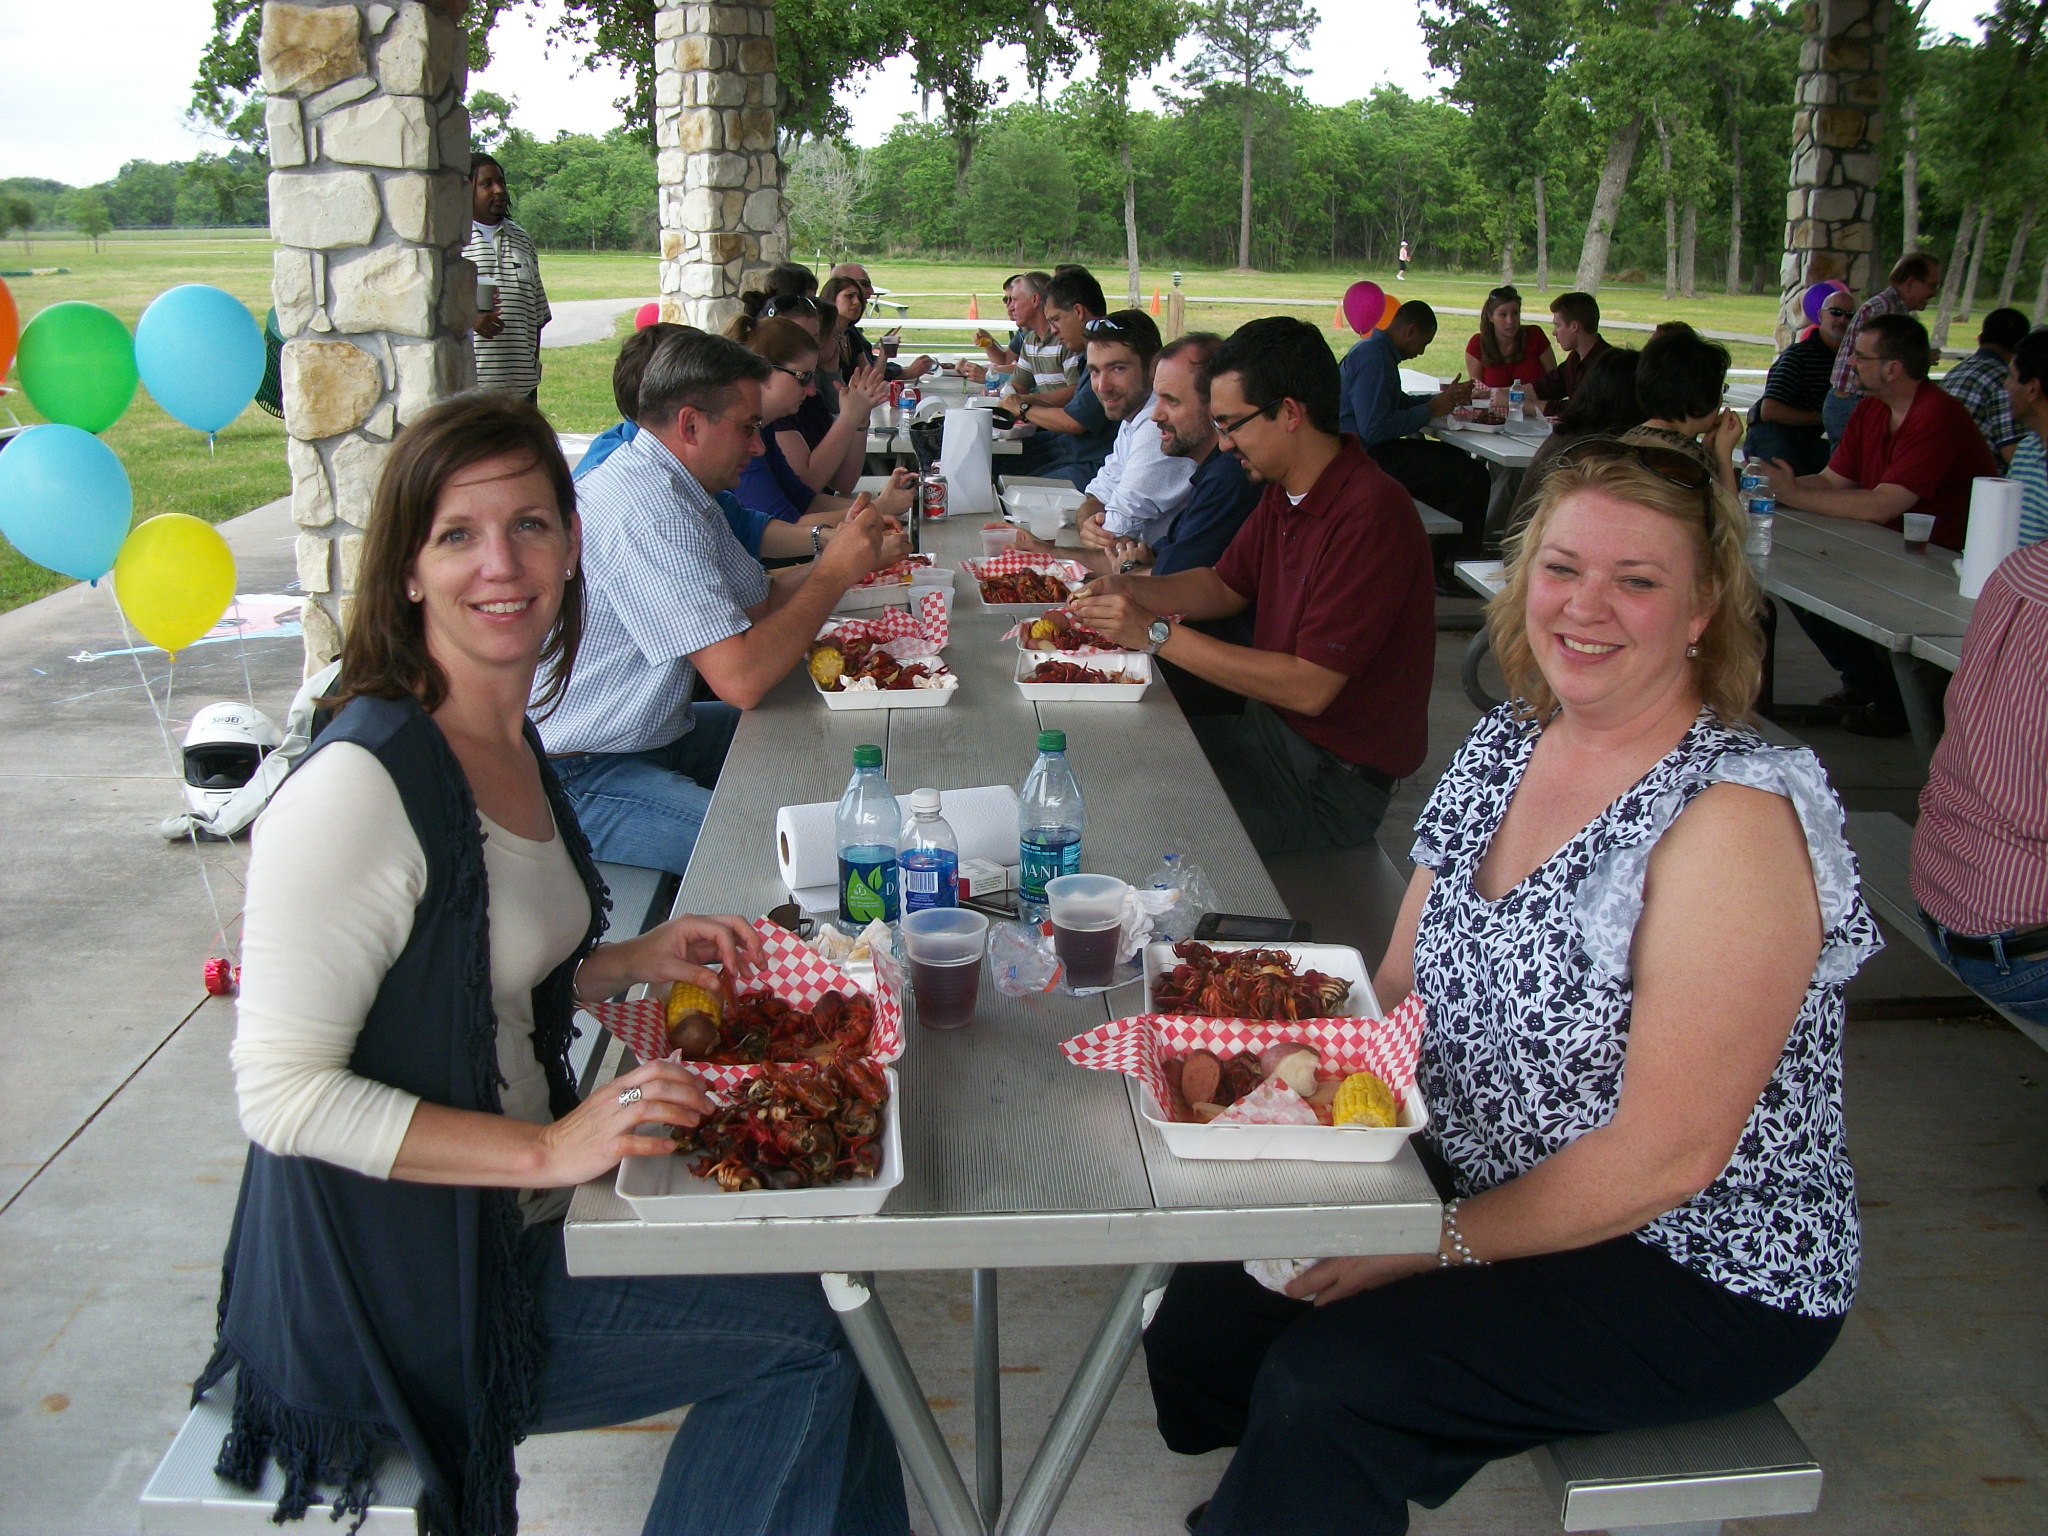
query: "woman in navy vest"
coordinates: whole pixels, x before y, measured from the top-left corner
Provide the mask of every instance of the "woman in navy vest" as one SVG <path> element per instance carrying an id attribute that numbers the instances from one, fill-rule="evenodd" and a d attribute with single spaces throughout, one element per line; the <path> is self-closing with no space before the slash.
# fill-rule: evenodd
<path id="1" fill-rule="evenodd" d="M 575 1005 L 641 982 L 745 977 L 759 959 L 758 941 L 741 919 L 683 917 L 622 943 L 599 944 L 604 898 L 588 849 L 525 716 L 532 683 L 545 664 L 556 697 L 574 662 L 581 615 L 574 491 L 552 429 L 532 406 L 502 397 L 470 397 L 433 408 L 396 443 L 376 496 L 343 657 L 341 711 L 259 822 L 250 865 L 242 992 L 232 1063 L 250 1149 L 225 1263 L 219 1339 L 196 1395 L 233 1376 L 233 1425 L 217 1470 L 251 1488 L 274 1459 L 286 1478 L 279 1517 L 300 1517 L 328 1484 L 338 1515 L 368 1508 L 383 1451 L 402 1446 L 427 1481 L 422 1528 L 432 1536 L 485 1536 L 516 1531 L 514 1444 L 527 1433 L 598 1427 L 693 1405 L 670 1450 L 645 1532 L 902 1532 L 908 1521 L 895 1449 L 813 1276 L 572 1280 L 565 1269 L 561 1219 L 572 1189 L 634 1155 L 666 1155 L 668 1141 L 637 1129 L 695 1124 L 708 1105 L 697 1078 L 669 1062 L 646 1063 L 579 1104 L 566 1063 Z"/>

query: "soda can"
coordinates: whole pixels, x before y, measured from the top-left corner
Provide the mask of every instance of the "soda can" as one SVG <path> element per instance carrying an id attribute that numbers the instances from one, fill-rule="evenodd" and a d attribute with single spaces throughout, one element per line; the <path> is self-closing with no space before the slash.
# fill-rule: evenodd
<path id="1" fill-rule="evenodd" d="M 888 385 L 888 405 L 893 410 L 900 406 L 904 384 L 900 381 L 890 381 Z"/>
<path id="2" fill-rule="evenodd" d="M 945 477 L 936 470 L 924 475 L 922 479 L 922 518 L 929 520 L 943 519 L 948 514 L 948 486 Z"/>

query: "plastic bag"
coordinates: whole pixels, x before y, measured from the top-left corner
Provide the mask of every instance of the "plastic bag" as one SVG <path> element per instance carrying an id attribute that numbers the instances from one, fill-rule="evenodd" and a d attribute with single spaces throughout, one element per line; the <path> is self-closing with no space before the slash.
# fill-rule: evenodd
<path id="1" fill-rule="evenodd" d="M 1171 891 L 1177 899 L 1154 916 L 1153 938 L 1165 942 L 1178 942 L 1191 937 L 1200 918 L 1215 906 L 1215 894 L 1201 868 L 1177 853 L 1167 852 L 1147 883 L 1152 891 Z"/>
<path id="2" fill-rule="evenodd" d="M 988 942 L 988 958 L 994 985 L 1006 995 L 1025 996 L 1051 991 L 1060 983 L 1065 971 L 1050 945 L 1035 929 L 1016 922 L 1004 922 L 992 926 Z"/>

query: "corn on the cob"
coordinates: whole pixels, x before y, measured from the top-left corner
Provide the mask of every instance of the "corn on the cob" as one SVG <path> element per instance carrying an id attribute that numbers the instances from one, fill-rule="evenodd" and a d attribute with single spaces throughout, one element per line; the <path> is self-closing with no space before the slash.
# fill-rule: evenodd
<path id="1" fill-rule="evenodd" d="M 692 1013 L 702 1013 L 715 1024 L 722 1022 L 722 1003 L 716 995 L 693 983 L 679 981 L 672 984 L 666 1004 L 665 1017 L 667 1026 L 672 1029 L 685 1017 Z"/>
<path id="2" fill-rule="evenodd" d="M 1394 1096 L 1386 1084 L 1371 1073 L 1360 1072 L 1349 1075 L 1339 1087 L 1332 1108 L 1332 1123 L 1337 1126 L 1356 1125 L 1375 1127 L 1392 1127 L 1396 1124 L 1398 1111 Z"/>

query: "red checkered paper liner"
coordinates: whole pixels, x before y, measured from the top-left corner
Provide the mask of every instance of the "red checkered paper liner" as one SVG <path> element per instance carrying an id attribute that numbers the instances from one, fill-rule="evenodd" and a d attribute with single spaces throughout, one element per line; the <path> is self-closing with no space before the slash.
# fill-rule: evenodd
<path id="1" fill-rule="evenodd" d="M 939 653 L 949 641 L 948 595 L 944 589 L 931 589 L 917 600 L 915 611 L 891 607 L 872 619 L 839 618 L 830 622 L 820 632 L 820 638 L 862 639 L 884 644 L 900 661 Z M 917 641 L 922 647 L 895 643 Z"/>
<path id="2" fill-rule="evenodd" d="M 1324 1073 L 1372 1072 L 1399 1098 L 1413 1082 L 1426 1019 L 1421 997 L 1414 993 L 1384 1018 L 1335 1017 L 1295 1021 L 1251 1021 L 1175 1015 L 1139 1015 L 1111 1021 L 1062 1043 L 1061 1050 L 1076 1066 L 1134 1076 L 1150 1090 L 1156 1104 L 1170 1113 L 1174 1101 L 1161 1066 L 1162 1060 L 1206 1048 L 1225 1060 L 1245 1051 L 1259 1052 L 1272 1045 L 1298 1041 L 1318 1049 Z"/>
<path id="3" fill-rule="evenodd" d="M 792 933 L 763 919 L 753 925 L 763 942 L 765 967 L 746 983 L 748 991 L 764 989 L 800 1008 L 810 1010 L 828 991 L 867 992 L 873 997 L 875 1014 L 868 1056 L 879 1065 L 893 1062 L 902 1055 L 904 1039 L 899 976 L 893 963 L 878 955 L 874 988 L 864 987 L 836 963 L 825 959 Z M 625 1043 L 642 1062 L 672 1057 L 667 1049 L 666 988 L 655 995 L 627 1002 L 607 1001 L 588 1009 L 608 1031 Z M 710 1086 L 729 1089 L 758 1075 L 759 1065 L 722 1066 L 687 1061 L 687 1065 Z"/>
<path id="4" fill-rule="evenodd" d="M 1011 550 L 991 557 L 962 560 L 961 565 L 975 578 L 1013 574 L 1027 570 L 1046 571 L 1059 576 L 1073 584 L 1083 583 L 1090 578 L 1090 571 L 1079 562 L 1036 551 Z"/>
<path id="5" fill-rule="evenodd" d="M 869 573 L 856 583 L 856 587 L 869 587 L 889 585 L 910 585 L 916 571 L 933 567 L 935 562 L 933 557 L 925 554 L 913 554 Z"/>

